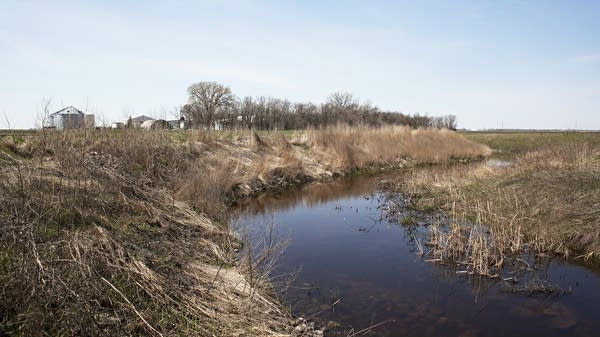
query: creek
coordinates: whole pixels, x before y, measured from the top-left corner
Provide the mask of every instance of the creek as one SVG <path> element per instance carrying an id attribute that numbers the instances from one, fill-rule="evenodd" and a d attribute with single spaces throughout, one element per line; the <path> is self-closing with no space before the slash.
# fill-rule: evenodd
<path id="1" fill-rule="evenodd" d="M 382 179 L 401 179 L 401 175 L 343 177 L 329 182 L 309 184 L 281 191 L 271 192 L 248 201 L 232 210 L 232 226 L 246 234 L 249 240 L 258 242 L 269 236 L 276 241 L 290 240 L 270 274 L 285 303 L 294 315 L 310 319 L 325 327 L 325 336 L 347 336 L 374 325 L 359 336 L 596 336 L 600 328 L 600 273 L 595 269 L 557 258 L 537 258 L 528 274 L 516 285 L 500 280 L 457 274 L 455 268 L 428 262 L 420 255 L 414 237 L 426 237 L 428 224 L 435 220 L 431 215 L 410 213 L 415 225 L 403 226 L 397 218 L 391 220 L 385 210 L 388 200 L 378 188 Z M 520 285 L 533 283 L 544 286 L 548 291 L 521 291 Z"/>

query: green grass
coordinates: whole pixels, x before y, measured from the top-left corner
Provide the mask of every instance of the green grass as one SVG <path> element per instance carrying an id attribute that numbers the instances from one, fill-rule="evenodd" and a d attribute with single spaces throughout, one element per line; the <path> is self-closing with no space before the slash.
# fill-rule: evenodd
<path id="1" fill-rule="evenodd" d="M 413 217 L 409 216 L 405 216 L 401 218 L 400 223 L 403 225 L 408 226 L 416 224 L 416 223 Z"/>
<path id="2" fill-rule="evenodd" d="M 14 135 L 30 135 L 35 134 L 37 130 L 35 129 L 0 129 L 0 138 L 1 136 Z"/>

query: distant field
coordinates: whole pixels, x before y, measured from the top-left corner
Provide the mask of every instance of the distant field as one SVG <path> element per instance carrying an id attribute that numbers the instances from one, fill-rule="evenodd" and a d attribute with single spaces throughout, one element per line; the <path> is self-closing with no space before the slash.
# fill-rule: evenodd
<path id="1" fill-rule="evenodd" d="M 4 136 L 17 135 L 22 135 L 33 134 L 37 131 L 34 129 L 13 129 L 15 130 L 0 129 L 0 137 Z"/>
<path id="2" fill-rule="evenodd" d="M 460 131 L 459 133 L 471 140 L 488 146 L 496 151 L 495 156 L 505 157 L 509 157 L 529 151 L 537 149 L 547 148 L 564 145 L 571 145 L 585 143 L 594 147 L 600 146 L 600 132 L 586 131 L 587 132 L 569 131 L 512 131 L 508 132 L 498 131 Z"/>

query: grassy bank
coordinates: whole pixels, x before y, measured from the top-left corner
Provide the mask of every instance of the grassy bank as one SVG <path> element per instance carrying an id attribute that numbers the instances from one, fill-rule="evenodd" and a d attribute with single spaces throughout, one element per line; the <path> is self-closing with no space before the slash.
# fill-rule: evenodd
<path id="1" fill-rule="evenodd" d="M 600 169 L 600 133 L 568 133 L 467 133 L 467 138 L 489 145 L 494 151 L 494 156 L 510 163 L 494 161 L 467 166 L 413 172 L 407 181 L 397 184 L 396 189 L 410 195 L 414 207 L 425 210 L 443 210 L 451 219 L 450 229 L 445 231 L 433 225 L 430 249 L 435 258 L 444 261 L 465 262 L 468 272 L 496 277 L 510 256 L 524 252 L 555 254 L 596 262 L 600 256 Z"/>
<path id="2" fill-rule="evenodd" d="M 266 189 L 344 174 L 366 167 L 399 167 L 417 163 L 441 163 L 457 158 L 471 158 L 488 154 L 488 149 L 450 131 L 396 129 L 343 128 L 282 134 L 277 133 L 258 135 L 247 132 L 153 131 L 125 130 L 50 132 L 21 137 L 5 137 L 0 140 L 0 313 L 0 331 L 10 335 L 60 335 L 251 336 L 288 335 L 290 319 L 273 296 L 260 262 L 269 261 L 270 246 L 263 255 L 238 261 L 236 252 L 244 247 L 226 225 L 226 204 Z"/>

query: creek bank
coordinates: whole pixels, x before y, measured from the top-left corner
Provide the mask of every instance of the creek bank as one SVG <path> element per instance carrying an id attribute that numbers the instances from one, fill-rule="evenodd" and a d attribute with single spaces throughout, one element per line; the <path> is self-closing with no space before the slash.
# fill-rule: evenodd
<path id="1" fill-rule="evenodd" d="M 334 179 L 350 176 L 363 175 L 375 175 L 388 173 L 405 169 L 415 166 L 415 161 L 409 158 L 404 158 L 395 163 L 391 163 L 381 166 L 370 166 L 366 167 L 329 170 L 323 167 L 318 168 L 314 168 L 309 172 L 302 172 L 292 176 L 286 175 L 284 169 L 280 168 L 276 168 L 251 180 L 250 182 L 238 183 L 233 186 L 230 192 L 227 193 L 226 198 L 228 205 L 234 205 L 244 200 L 250 199 L 261 194 L 282 190 L 301 185 L 314 182 L 328 182 Z"/>

